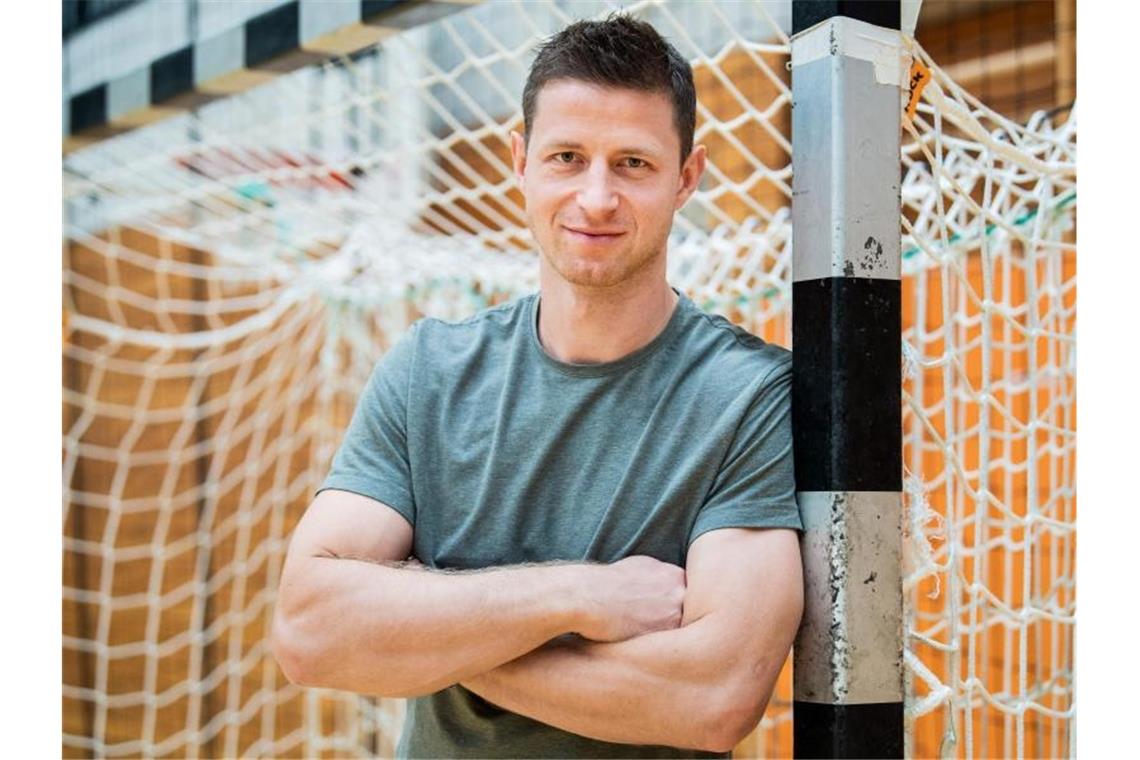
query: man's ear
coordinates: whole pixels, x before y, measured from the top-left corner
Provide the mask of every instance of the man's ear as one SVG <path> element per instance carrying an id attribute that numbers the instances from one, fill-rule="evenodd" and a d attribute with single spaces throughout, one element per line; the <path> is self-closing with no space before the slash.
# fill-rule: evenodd
<path id="1" fill-rule="evenodd" d="M 675 210 L 679 210 L 687 201 L 698 186 L 705 169 L 707 157 L 707 152 L 704 145 L 695 145 L 681 168 L 678 190 L 675 201 Z"/>
<path id="2" fill-rule="evenodd" d="M 524 190 L 526 159 L 526 142 L 524 136 L 516 130 L 510 131 L 512 163 L 515 175 L 520 190 Z"/>

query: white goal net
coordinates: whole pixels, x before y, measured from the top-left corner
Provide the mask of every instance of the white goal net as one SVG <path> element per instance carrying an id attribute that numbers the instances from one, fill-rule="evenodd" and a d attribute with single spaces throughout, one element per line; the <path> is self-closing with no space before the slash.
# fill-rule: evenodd
<path id="1" fill-rule="evenodd" d="M 520 93 L 536 42 L 578 17 L 609 12 L 609 3 L 487 3 L 392 36 L 359 54 L 282 75 L 267 85 L 70 154 L 64 164 L 64 756 L 390 756 L 400 731 L 403 702 L 291 686 L 269 654 L 266 638 L 286 541 L 326 470 L 373 363 L 422 314 L 454 319 L 537 288 L 537 265 L 509 162 L 508 131 L 521 126 Z M 1071 754 L 1074 513 L 1075 114 L 1011 124 L 960 90 L 915 46 L 932 73 L 913 118 L 903 118 L 904 421 L 908 519 L 905 552 L 909 752 L 919 756 L 1051 756 Z M 697 140 L 709 148 L 708 176 L 677 220 L 670 240 L 669 280 L 699 303 L 771 341 L 790 346 L 791 169 L 788 18 L 773 16 L 770 3 L 636 2 L 625 8 L 649 20 L 693 63 L 699 96 Z M 737 754 L 786 757 L 791 747 L 791 678 L 786 667 L 767 715 Z"/>

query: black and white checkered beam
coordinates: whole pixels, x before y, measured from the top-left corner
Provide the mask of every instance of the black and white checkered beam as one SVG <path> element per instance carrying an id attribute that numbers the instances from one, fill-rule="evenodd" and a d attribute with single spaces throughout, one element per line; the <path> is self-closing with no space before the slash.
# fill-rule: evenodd
<path id="1" fill-rule="evenodd" d="M 805 612 L 794 650 L 794 756 L 801 758 L 898 758 L 903 754 L 902 592 L 901 583 L 901 485 L 900 87 L 906 82 L 899 29 L 899 2 L 798 2 L 793 4 L 792 73 L 793 97 L 793 409 L 797 495 L 805 528 L 801 544 L 805 575 Z"/>
<path id="2" fill-rule="evenodd" d="M 255 16 L 230 29 L 193 41 L 127 74 L 89 88 L 67 99 L 65 152 L 249 89 L 274 77 L 333 56 L 349 55 L 375 44 L 388 35 L 429 22 L 477 4 L 478 0 L 361 0 L 341 2 L 322 0 L 292 0 Z"/>

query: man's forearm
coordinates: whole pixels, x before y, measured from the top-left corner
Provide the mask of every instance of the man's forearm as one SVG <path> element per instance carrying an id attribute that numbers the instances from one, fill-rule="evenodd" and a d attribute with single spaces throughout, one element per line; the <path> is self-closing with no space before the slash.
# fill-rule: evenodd
<path id="1" fill-rule="evenodd" d="M 561 638 L 487 673 L 462 681 L 463 685 L 496 705 L 577 734 L 612 742 L 663 745 L 717 751 L 729 751 L 743 732 L 757 721 L 764 706 L 747 696 L 751 691 L 745 681 L 756 674 L 749 664 L 725 662 L 714 653 L 725 651 L 725 642 L 717 639 L 712 615 L 675 630 L 651 633 L 614 644 Z"/>
<path id="2" fill-rule="evenodd" d="M 414 696 L 434 692 L 472 675 L 486 671 L 530 651 L 554 637 L 577 629 L 587 611 L 577 595 L 585 565 L 553 565 L 499 568 L 477 573 L 443 573 L 394 567 L 359 560 L 314 556 L 297 558 L 286 566 L 274 628 L 274 649 L 291 679 L 300 683 L 384 696 Z"/>

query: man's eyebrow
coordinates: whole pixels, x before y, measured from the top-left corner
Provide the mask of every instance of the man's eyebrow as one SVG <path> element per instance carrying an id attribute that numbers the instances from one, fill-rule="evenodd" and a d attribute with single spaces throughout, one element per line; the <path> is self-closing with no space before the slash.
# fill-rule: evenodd
<path id="1" fill-rule="evenodd" d="M 577 150 L 581 150 L 585 147 L 581 144 L 573 141 L 565 140 L 555 140 L 543 144 L 542 147 L 547 150 L 561 148 L 565 148 Z"/>
<path id="2" fill-rule="evenodd" d="M 543 143 L 541 147 L 543 151 L 560 149 L 583 150 L 585 146 L 580 143 L 570 140 L 555 140 L 547 143 Z M 650 146 L 625 146 L 618 148 L 615 152 L 620 154 L 649 155 L 657 155 L 664 151 Z"/>

